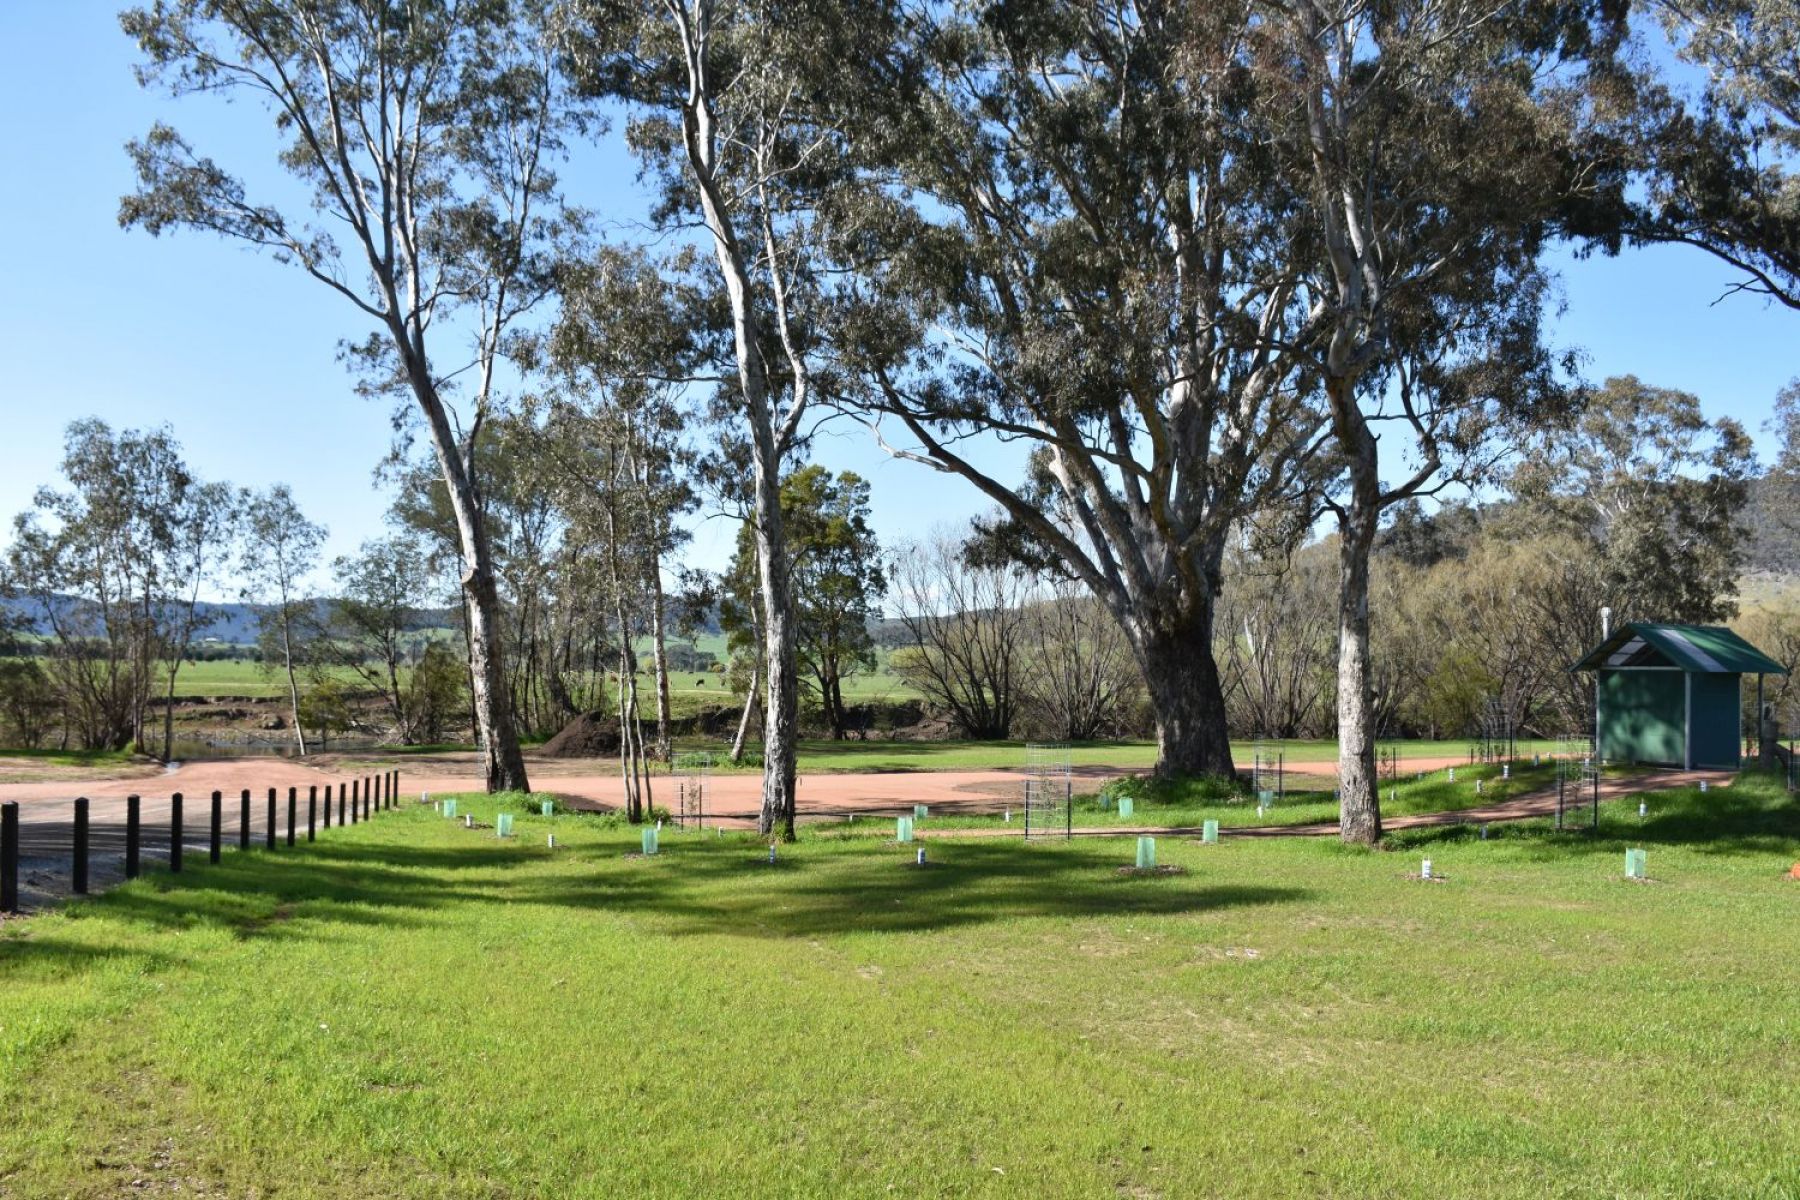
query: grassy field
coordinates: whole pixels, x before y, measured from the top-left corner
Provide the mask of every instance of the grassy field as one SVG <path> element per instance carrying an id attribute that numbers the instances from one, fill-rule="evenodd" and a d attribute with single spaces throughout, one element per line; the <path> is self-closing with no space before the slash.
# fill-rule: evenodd
<path id="1" fill-rule="evenodd" d="M 1284 826 L 1336 821 L 1340 811 L 1332 788 L 1318 788 L 1314 780 L 1294 779 L 1283 793 L 1272 797 L 1260 812 L 1256 797 L 1214 780 L 1182 781 L 1172 786 L 1128 789 L 1133 798 L 1132 813 L 1124 815 L 1110 790 L 1077 792 L 1072 803 L 1072 824 L 1087 828 L 1155 826 L 1193 829 L 1216 819 L 1222 829 L 1277 825 Z M 1382 789 L 1382 811 L 1385 817 L 1463 810 L 1503 801 L 1556 783 L 1553 767 L 1523 767 L 1504 780 L 1498 766 L 1458 767 L 1454 781 L 1441 769 Z M 1017 809 L 997 815 L 929 815 L 921 830 L 989 830 L 999 827 L 1017 828 L 1023 816 Z M 831 823 L 819 826 L 819 832 L 855 832 L 858 823 Z"/>
<path id="2" fill-rule="evenodd" d="M 936 742 L 802 740 L 800 747 L 801 771 L 869 771 L 1016 769 L 1026 764 L 1026 743 L 1019 740 Z M 1106 767 L 1147 770 L 1154 765 L 1158 754 L 1154 741 L 1109 741 L 1071 745 L 1069 758 L 1074 767 Z M 1445 741 L 1403 740 L 1382 743 L 1382 748 L 1395 747 L 1405 759 L 1466 755 L 1472 743 L 1465 739 Z M 1332 762 L 1337 758 L 1336 740 L 1320 739 L 1279 742 L 1288 764 Z M 1234 763 L 1243 771 L 1251 765 L 1254 743 L 1242 742 L 1233 745 Z M 1520 756 L 1553 753 L 1555 742 L 1519 742 Z M 681 748 L 719 751 L 720 741 L 690 738 Z M 760 769 L 759 749 L 740 770 Z M 719 757 L 717 769 L 733 769 Z"/>
<path id="3" fill-rule="evenodd" d="M 1792 1001 L 1800 984 L 1800 886 L 1777 878 L 1800 851 L 1793 803 L 1751 780 L 1723 792 L 1658 794 L 1646 823 L 1629 801 L 1608 807 L 1599 837 L 1561 837 L 1533 824 L 1483 842 L 1458 829 L 1399 837 L 1399 853 L 1348 851 L 1329 841 L 1161 842 L 1161 859 L 1186 875 L 1125 878 L 1128 843 L 933 842 L 929 869 L 880 839 L 809 836 L 770 867 L 749 839 L 665 832 L 657 859 L 634 858 L 637 833 L 602 819 L 521 817 L 512 843 L 414 810 L 342 831 L 304 852 L 232 854 L 222 866 L 153 876 L 62 913 L 0 928 L 0 1194 L 16 1197 L 183 1193 L 302 1196 L 1597 1196 L 1791 1197 L 1800 1192 L 1800 1063 Z M 1620 879 L 1623 848 L 1648 847 L 1650 884 Z M 1409 880 L 1423 853 L 1447 883 Z"/>

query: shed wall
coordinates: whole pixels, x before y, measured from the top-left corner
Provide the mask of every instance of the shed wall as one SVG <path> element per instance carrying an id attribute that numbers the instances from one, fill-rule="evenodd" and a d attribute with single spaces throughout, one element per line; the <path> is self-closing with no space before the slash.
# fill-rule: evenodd
<path id="1" fill-rule="evenodd" d="M 1678 766 L 1685 764 L 1686 689 L 1685 673 L 1676 669 L 1600 671 L 1599 715 L 1600 753 L 1604 760 Z"/>

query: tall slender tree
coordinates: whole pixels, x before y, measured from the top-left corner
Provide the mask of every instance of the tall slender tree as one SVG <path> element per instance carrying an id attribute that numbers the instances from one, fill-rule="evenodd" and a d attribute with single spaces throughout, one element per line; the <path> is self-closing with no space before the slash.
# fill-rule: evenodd
<path id="1" fill-rule="evenodd" d="M 779 499 L 784 465 L 802 437 L 802 423 L 822 383 L 820 362 L 830 343 L 831 296 L 845 281 L 819 269 L 833 245 L 865 227 L 873 213 L 855 202 L 851 147 L 840 126 L 847 111 L 870 96 L 862 70 L 869 46 L 891 44 L 889 4 L 810 0 L 772 4 L 727 0 L 585 0 L 572 6 L 583 16 L 568 41 L 591 87 L 634 106 L 631 140 L 662 185 L 659 215 L 672 226 L 695 222 L 703 231 L 729 316 L 732 381 L 722 399 L 735 434 L 750 446 L 754 534 L 763 603 L 764 783 L 759 830 L 792 839 L 794 833 L 798 674 L 793 586 Z"/>
<path id="2" fill-rule="evenodd" d="M 301 692 L 298 676 L 307 647 L 318 638 L 320 622 L 312 601 L 301 592 L 305 578 L 317 567 L 327 529 L 305 518 L 286 484 L 278 484 L 263 492 L 248 496 L 244 506 L 244 547 L 239 569 L 246 582 L 244 596 L 261 604 L 259 619 L 267 654 L 276 658 L 286 680 L 296 747 L 301 757 L 309 753 L 301 713 Z"/>
<path id="3" fill-rule="evenodd" d="M 157 0 L 120 18 L 144 55 L 138 78 L 181 98 L 206 93 L 252 99 L 273 119 L 278 161 L 307 189 L 310 204 L 287 207 L 254 199 L 240 178 L 160 123 L 129 148 L 140 186 L 121 203 L 120 223 L 156 234 L 179 228 L 206 230 L 262 249 L 283 265 L 299 268 L 351 307 L 372 333 L 349 347 L 370 391 L 399 396 L 423 424 L 455 514 L 476 718 L 490 790 L 529 788 L 506 690 L 501 615 L 481 495 L 478 452 L 483 423 L 502 401 L 500 382 L 512 330 L 552 292 L 555 242 L 574 219 L 558 198 L 554 162 L 585 111 L 568 96 L 537 0 L 383 2 L 379 0 Z"/>

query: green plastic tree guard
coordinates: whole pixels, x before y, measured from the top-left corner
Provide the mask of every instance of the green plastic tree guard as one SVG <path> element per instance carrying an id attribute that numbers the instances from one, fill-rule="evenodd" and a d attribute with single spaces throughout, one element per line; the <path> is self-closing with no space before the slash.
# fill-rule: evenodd
<path id="1" fill-rule="evenodd" d="M 1150 836 L 1140 836 L 1137 840 L 1136 868 L 1142 870 L 1153 869 L 1156 865 L 1155 838 Z"/>
<path id="2" fill-rule="evenodd" d="M 497 836 L 503 838 L 512 836 L 513 830 L 513 813 L 499 813 L 496 818 L 496 830 Z"/>
<path id="3" fill-rule="evenodd" d="M 904 843 L 911 843 L 914 839 L 913 818 L 901 817 L 897 819 L 897 841 Z"/>
<path id="4" fill-rule="evenodd" d="M 1217 844 L 1219 839 L 1219 830 L 1218 821 L 1210 818 L 1203 823 L 1203 844 Z"/>
<path id="5" fill-rule="evenodd" d="M 457 814 L 457 802 L 453 799 L 448 799 L 443 802 L 443 812 L 446 817 L 454 818 Z"/>
<path id="6" fill-rule="evenodd" d="M 647 827 L 642 830 L 642 851 L 645 856 L 659 854 L 658 839 L 658 830 L 654 827 Z"/>
<path id="7" fill-rule="evenodd" d="M 923 820 L 927 818 L 928 814 L 928 806 L 921 804 L 914 804 L 913 820 Z"/>
<path id="8" fill-rule="evenodd" d="M 1625 873 L 1627 878 L 1636 879 L 1643 879 L 1647 877 L 1647 852 L 1642 849 L 1627 849 L 1626 854 Z"/>
<path id="9" fill-rule="evenodd" d="M 1133 816 L 1134 812 L 1134 801 L 1132 797 L 1125 796 L 1119 798 L 1118 805 L 1118 813 L 1121 818 L 1129 818 Z"/>
<path id="10" fill-rule="evenodd" d="M 541 802 L 540 807 L 541 816 L 549 817 L 554 814 L 554 802 L 547 800 Z"/>

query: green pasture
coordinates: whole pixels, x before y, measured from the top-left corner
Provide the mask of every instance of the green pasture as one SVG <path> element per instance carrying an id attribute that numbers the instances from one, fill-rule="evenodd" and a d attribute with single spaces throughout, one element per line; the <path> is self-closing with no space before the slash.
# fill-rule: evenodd
<path id="1" fill-rule="evenodd" d="M 753 838 L 664 830 L 656 857 L 639 857 L 639 832 L 605 817 L 539 817 L 526 799 L 460 798 L 485 826 L 502 804 L 521 814 L 510 841 L 413 807 L 290 851 L 236 853 L 0 929 L 0 1194 L 18 1198 L 144 1194 L 431 1197 L 1018 1196 L 1793 1197 L 1800 1189 L 1794 996 L 1800 987 L 1800 885 L 1781 878 L 1800 850 L 1794 802 L 1749 778 L 1725 791 L 1657 793 L 1643 821 L 1631 800 L 1607 805 L 1598 835 L 1558 835 L 1534 821 L 1480 841 L 1469 828 L 1401 835 L 1374 853 L 1315 839 L 1158 839 L 1167 877 L 1131 877 L 1131 841 L 933 840 L 924 869 L 907 846 L 809 831 L 773 865 Z M 1621 878 L 1628 847 L 1647 848 L 1649 883 Z M 1441 882 L 1413 878 L 1428 855 Z"/>

